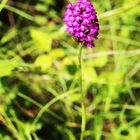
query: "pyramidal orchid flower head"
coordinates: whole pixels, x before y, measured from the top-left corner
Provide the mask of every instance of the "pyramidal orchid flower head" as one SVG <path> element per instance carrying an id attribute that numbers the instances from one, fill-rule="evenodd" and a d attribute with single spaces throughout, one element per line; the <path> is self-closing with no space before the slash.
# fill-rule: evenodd
<path id="1" fill-rule="evenodd" d="M 93 48 L 94 46 L 94 45 L 93 41 L 98 38 L 97 37 L 99 33 L 99 26 L 97 17 L 96 13 L 96 9 L 95 11 L 94 7 L 90 1 L 91 0 L 75 0 L 78 2 L 74 4 L 73 3 L 69 3 L 66 7 L 67 9 L 64 15 L 64 21 L 67 27 L 65 31 L 71 34 L 75 40 L 76 40 L 80 43 L 82 43 L 86 46 Z"/>

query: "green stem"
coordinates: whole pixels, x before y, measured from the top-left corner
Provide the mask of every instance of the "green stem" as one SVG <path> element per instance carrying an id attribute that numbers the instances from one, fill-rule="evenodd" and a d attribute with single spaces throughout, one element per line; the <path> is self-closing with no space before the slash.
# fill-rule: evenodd
<path id="1" fill-rule="evenodd" d="M 80 86 L 81 100 L 82 115 L 81 129 L 81 133 L 80 140 L 83 140 L 84 139 L 84 135 L 86 126 L 86 111 L 85 100 L 83 91 L 82 82 L 82 50 L 83 46 L 81 45 L 80 44 L 79 58 L 78 56 L 79 60 L 79 65 L 80 77 L 80 81 L 79 82 Z"/>

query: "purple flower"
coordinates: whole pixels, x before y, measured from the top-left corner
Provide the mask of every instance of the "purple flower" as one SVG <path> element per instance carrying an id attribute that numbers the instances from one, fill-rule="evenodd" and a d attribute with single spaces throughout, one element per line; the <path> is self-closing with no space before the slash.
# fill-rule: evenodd
<path id="1" fill-rule="evenodd" d="M 86 46 L 91 47 L 91 48 L 95 46 L 94 45 L 93 41 L 98 38 L 97 37 L 99 33 L 99 27 L 98 20 L 96 14 L 96 9 L 95 11 L 94 7 L 90 1 L 91 0 L 77 0 L 77 2 L 78 3 L 74 4 L 71 3 L 66 6 L 67 9 L 64 15 L 64 21 L 67 27 L 66 30 L 66 32 L 68 32 L 72 35 L 74 39 L 81 43 L 82 43 Z"/>

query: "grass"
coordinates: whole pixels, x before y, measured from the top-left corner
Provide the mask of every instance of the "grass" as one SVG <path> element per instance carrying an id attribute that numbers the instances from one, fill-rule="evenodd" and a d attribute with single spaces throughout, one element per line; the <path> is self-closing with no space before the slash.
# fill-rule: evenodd
<path id="1" fill-rule="evenodd" d="M 49 0 L 43 0 L 39 1 L 31 0 L 22 1 L 6 0 L 1 0 L 0 3 L 0 88 L 0 140 L 79 140 L 81 133 L 81 97 L 79 85 L 79 76 L 78 57 L 79 49 L 77 44 L 64 30 L 63 15 L 67 2 L 60 0 L 55 1 Z M 100 28 L 100 32 L 99 39 L 95 42 L 96 46 L 94 49 L 87 48 L 83 48 L 82 59 L 83 59 L 82 72 L 82 86 L 86 108 L 86 130 L 84 133 L 84 140 L 139 140 L 140 138 L 140 82 L 140 39 L 139 41 L 140 31 L 139 19 L 140 11 L 140 4 L 139 0 L 132 1 L 130 0 L 108 0 L 104 1 L 100 0 L 93 1 L 93 3 L 98 13 Z"/>

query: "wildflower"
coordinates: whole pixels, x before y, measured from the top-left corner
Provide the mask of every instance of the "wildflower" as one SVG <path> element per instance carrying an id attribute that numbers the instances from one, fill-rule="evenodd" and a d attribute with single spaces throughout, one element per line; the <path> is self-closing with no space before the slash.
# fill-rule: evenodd
<path id="1" fill-rule="evenodd" d="M 92 4 L 89 0 L 77 0 L 77 3 L 75 4 L 71 3 L 66 6 L 67 9 L 64 15 L 64 21 L 67 27 L 66 30 L 66 32 L 69 32 L 73 37 L 76 40 L 80 43 L 82 43 L 86 46 L 91 47 L 91 48 L 95 46 L 94 45 L 93 41 L 97 38 L 99 30 L 99 26 L 98 21 L 96 14 L 96 10 L 95 10 L 93 5 Z"/>

